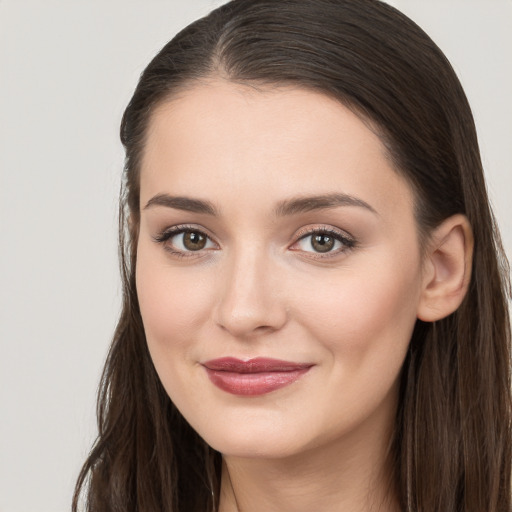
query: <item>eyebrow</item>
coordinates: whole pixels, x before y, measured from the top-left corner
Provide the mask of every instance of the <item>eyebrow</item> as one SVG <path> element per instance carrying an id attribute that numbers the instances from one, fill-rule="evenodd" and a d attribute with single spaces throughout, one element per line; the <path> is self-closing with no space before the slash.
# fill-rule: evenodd
<path id="1" fill-rule="evenodd" d="M 379 215 L 374 208 L 364 201 L 351 195 L 340 193 L 333 193 L 314 196 L 307 196 L 288 199 L 279 202 L 274 210 L 274 214 L 279 217 L 288 216 L 301 213 L 324 209 L 328 209 L 343 206 L 352 206 L 364 208 L 375 214 Z M 181 196 L 173 196 L 166 194 L 158 194 L 149 200 L 143 209 L 146 209 L 157 206 L 161 206 L 196 213 L 218 216 L 218 211 L 212 203 L 208 201 Z"/>
<path id="2" fill-rule="evenodd" d="M 211 202 L 202 200 L 179 196 L 171 196 L 167 194 L 158 194 L 149 200 L 144 208 L 147 209 L 156 206 L 160 206 L 182 210 L 196 213 L 209 214 L 207 215 L 217 216 L 218 214 L 217 210 Z"/>
<path id="3" fill-rule="evenodd" d="M 275 213 L 278 216 L 286 216 L 323 209 L 328 209 L 343 206 L 352 206 L 364 208 L 377 215 L 377 211 L 365 201 L 350 195 L 342 193 L 334 193 L 315 196 L 309 196 L 294 198 L 282 201 L 276 206 Z"/>

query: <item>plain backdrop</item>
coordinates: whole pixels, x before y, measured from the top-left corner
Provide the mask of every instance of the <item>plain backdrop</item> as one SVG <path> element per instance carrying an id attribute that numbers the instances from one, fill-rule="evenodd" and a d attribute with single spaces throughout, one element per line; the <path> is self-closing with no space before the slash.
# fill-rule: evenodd
<path id="1" fill-rule="evenodd" d="M 116 207 L 123 155 L 118 138 L 118 124 L 141 71 L 160 47 L 183 26 L 223 2 L 211 0 L 45 0 L 0 0 L 0 459 L 0 512 L 68 512 L 73 488 L 80 467 L 95 436 L 95 395 L 105 354 L 119 313 L 120 297 L 116 242 Z M 490 192 L 509 257 L 512 253 L 512 0 L 396 0 L 391 2 L 419 23 L 443 49 L 459 75 L 474 110 Z"/>

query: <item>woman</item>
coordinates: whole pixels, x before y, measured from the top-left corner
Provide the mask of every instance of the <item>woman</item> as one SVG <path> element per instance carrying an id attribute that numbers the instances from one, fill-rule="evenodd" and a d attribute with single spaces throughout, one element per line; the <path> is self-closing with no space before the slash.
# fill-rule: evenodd
<path id="1" fill-rule="evenodd" d="M 73 510 L 89 478 L 85 497 L 90 511 L 358 511 L 510 511 L 510 366 L 506 263 L 486 194 L 473 119 L 463 91 L 446 58 L 422 30 L 390 6 L 373 0 L 234 0 L 186 28 L 161 50 L 144 72 L 122 120 L 121 137 L 126 150 L 125 181 L 121 199 L 120 222 L 124 292 L 123 310 L 105 368 L 99 400 L 99 437 L 78 479 Z"/>

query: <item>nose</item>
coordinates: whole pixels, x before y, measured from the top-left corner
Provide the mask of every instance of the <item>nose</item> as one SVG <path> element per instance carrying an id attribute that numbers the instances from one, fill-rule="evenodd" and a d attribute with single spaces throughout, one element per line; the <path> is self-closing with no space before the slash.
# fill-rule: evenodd
<path id="1" fill-rule="evenodd" d="M 225 267 L 219 275 L 221 282 L 219 287 L 221 291 L 220 296 L 214 311 L 214 316 L 216 324 L 236 338 L 248 338 L 273 332 L 282 328 L 287 323 L 287 310 L 279 275 L 279 270 L 268 258 L 254 250 L 246 250 L 225 262 Z"/>

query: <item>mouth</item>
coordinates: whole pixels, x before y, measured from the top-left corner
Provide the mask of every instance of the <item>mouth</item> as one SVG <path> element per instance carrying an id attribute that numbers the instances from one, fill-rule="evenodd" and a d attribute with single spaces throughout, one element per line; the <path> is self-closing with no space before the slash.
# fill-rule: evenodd
<path id="1" fill-rule="evenodd" d="M 313 363 L 301 363 L 265 358 L 256 358 L 245 361 L 230 357 L 209 360 L 201 364 L 203 365 L 211 382 L 223 391 L 236 395 L 247 396 L 254 396 L 266 394 L 289 385 L 296 381 L 311 369 Z"/>

